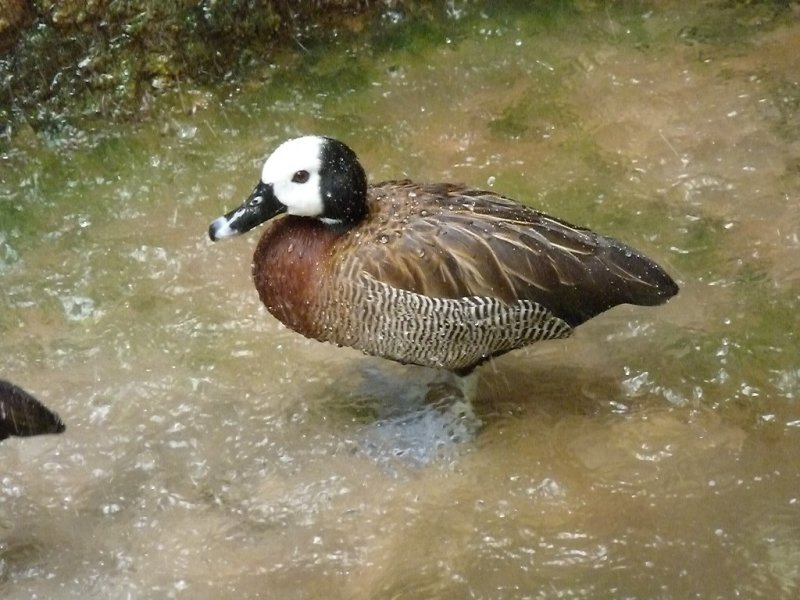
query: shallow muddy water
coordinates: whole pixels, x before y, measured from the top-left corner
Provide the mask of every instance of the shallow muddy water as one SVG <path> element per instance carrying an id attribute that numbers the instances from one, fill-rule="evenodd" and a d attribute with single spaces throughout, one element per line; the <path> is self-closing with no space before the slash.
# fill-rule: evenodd
<path id="1" fill-rule="evenodd" d="M 298 48 L 242 86 L 186 91 L 178 115 L 135 125 L 96 123 L 48 137 L 17 136 L 0 158 L 0 377 L 21 385 L 60 414 L 68 429 L 62 434 L 0 443 L 0 596 L 7 599 L 40 598 L 795 598 L 800 591 L 800 166 L 800 21 L 790 13 L 775 14 L 765 6 L 655 4 L 541 13 L 510 9 L 491 14 L 453 4 L 449 22 L 435 28 L 387 18 L 381 35 L 343 34 L 323 47 Z M 441 447 L 415 424 L 381 418 L 423 376 L 419 371 L 304 339 L 277 323 L 260 305 L 250 279 L 250 258 L 259 232 L 213 245 L 205 235 L 209 221 L 241 201 L 256 183 L 263 157 L 286 137 L 311 132 L 335 135 L 356 148 L 371 177 L 462 181 L 501 192 L 552 214 L 620 238 L 661 262 L 683 286 L 679 295 L 662 308 L 617 307 L 578 329 L 573 337 L 511 353 L 481 368 L 475 412 L 484 425 L 474 439 Z"/>

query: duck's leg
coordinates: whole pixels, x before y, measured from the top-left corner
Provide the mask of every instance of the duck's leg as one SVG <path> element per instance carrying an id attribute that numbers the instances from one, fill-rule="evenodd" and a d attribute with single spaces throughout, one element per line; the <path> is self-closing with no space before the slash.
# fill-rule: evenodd
<path id="1" fill-rule="evenodd" d="M 438 370 L 437 375 L 429 385 L 426 397 L 426 405 L 439 414 L 442 423 L 451 441 L 457 443 L 473 440 L 483 423 L 474 411 L 473 402 L 477 395 L 478 375 L 474 371 L 467 375 L 461 376 L 448 371 Z"/>
<path id="2" fill-rule="evenodd" d="M 426 396 L 426 400 L 433 404 L 437 403 L 441 396 L 446 396 L 457 397 L 470 404 L 474 401 L 477 395 L 478 377 L 477 373 L 473 371 L 468 374 L 462 376 L 449 371 L 437 369 L 433 378 L 428 385 L 428 392 Z"/>
<path id="3" fill-rule="evenodd" d="M 450 372 L 419 367 L 410 371 L 404 367 L 402 388 L 392 391 L 390 386 L 383 387 L 382 402 L 384 410 L 377 420 L 365 430 L 361 447 L 378 459 L 399 459 L 418 464 L 426 464 L 453 454 L 458 451 L 461 445 L 474 439 L 483 424 L 475 414 L 472 403 L 477 387 L 477 377 L 474 373 L 466 377 L 460 377 Z M 380 374 L 372 373 L 385 382 L 389 372 L 381 368 Z"/>

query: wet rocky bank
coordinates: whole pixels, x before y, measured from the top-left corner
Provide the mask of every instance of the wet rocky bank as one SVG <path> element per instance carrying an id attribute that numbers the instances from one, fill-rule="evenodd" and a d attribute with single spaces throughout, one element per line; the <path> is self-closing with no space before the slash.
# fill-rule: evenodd
<path id="1" fill-rule="evenodd" d="M 259 77 L 258 69 L 267 69 L 281 49 L 301 52 L 323 40 L 351 33 L 357 33 L 383 20 L 397 21 L 410 12 L 436 17 L 446 7 L 417 7 L 409 2 L 375 2 L 364 0 L 320 0 L 298 3 L 276 0 L 178 0 L 170 3 L 153 0 L 0 0 L 0 137 L 8 141 L 18 131 L 48 132 L 77 119 L 127 119 L 153 112 L 156 99 L 177 92 L 192 92 L 194 87 L 234 85 L 245 78 Z M 182 110 L 196 110 L 203 100 L 182 106 Z"/>

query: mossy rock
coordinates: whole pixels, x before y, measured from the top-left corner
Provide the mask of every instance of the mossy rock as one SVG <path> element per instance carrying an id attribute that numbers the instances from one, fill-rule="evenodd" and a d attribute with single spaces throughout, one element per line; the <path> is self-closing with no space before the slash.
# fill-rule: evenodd
<path id="1" fill-rule="evenodd" d="M 14 46 L 22 33 L 32 22 L 35 14 L 30 5 L 26 0 L 0 0 L 0 53 L 8 50 Z"/>

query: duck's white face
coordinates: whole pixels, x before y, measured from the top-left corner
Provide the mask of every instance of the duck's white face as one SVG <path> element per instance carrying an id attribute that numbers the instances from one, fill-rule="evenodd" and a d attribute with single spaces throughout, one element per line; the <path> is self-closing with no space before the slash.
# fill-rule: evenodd
<path id="1" fill-rule="evenodd" d="M 261 180 L 242 205 L 212 222 L 208 234 L 213 241 L 241 234 L 278 215 L 285 214 L 318 219 L 329 225 L 352 227 L 367 214 L 367 178 L 354 152 L 343 143 L 333 139 L 319 136 L 305 136 L 284 142 L 269 157 L 263 166 Z"/>
<path id="2" fill-rule="evenodd" d="M 261 183 L 272 187 L 275 196 L 279 202 L 287 207 L 286 213 L 298 216 L 321 217 L 325 209 L 320 187 L 320 172 L 322 165 L 321 155 L 325 139 L 318 136 L 306 136 L 284 141 L 267 159 L 262 170 Z"/>

